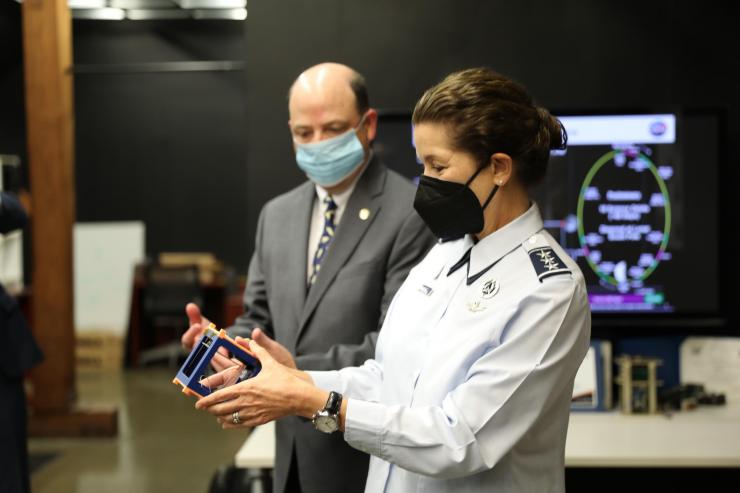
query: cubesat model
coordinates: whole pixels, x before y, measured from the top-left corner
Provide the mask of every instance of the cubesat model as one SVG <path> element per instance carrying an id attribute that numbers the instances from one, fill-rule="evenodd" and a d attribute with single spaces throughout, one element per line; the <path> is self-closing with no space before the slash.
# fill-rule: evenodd
<path id="1" fill-rule="evenodd" d="M 197 397 L 205 397 L 215 390 L 204 384 L 205 372 L 209 369 L 212 358 L 228 358 L 219 352 L 219 348 L 224 348 L 229 352 L 229 356 L 234 366 L 233 371 L 234 377 L 230 384 L 234 384 L 253 377 L 259 373 L 261 366 L 255 355 L 246 347 L 238 343 L 226 334 L 223 329 L 217 330 L 215 324 L 210 324 L 185 361 L 172 382 L 181 386 L 183 393 Z"/>

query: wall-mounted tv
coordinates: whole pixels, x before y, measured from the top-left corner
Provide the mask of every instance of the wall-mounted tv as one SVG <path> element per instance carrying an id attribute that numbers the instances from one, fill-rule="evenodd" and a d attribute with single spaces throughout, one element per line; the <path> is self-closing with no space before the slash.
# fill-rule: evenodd
<path id="1" fill-rule="evenodd" d="M 568 149 L 552 153 L 546 178 L 533 192 L 545 220 L 545 226 L 578 263 L 586 278 L 593 313 L 675 319 L 684 315 L 694 317 L 718 317 L 720 309 L 719 234 L 720 222 L 718 201 L 720 157 L 721 113 L 713 111 L 675 111 L 671 112 L 613 112 L 609 114 L 562 112 L 558 114 L 569 135 Z M 386 163 L 411 179 L 422 172 L 412 147 L 410 112 L 380 113 L 376 151 Z"/>

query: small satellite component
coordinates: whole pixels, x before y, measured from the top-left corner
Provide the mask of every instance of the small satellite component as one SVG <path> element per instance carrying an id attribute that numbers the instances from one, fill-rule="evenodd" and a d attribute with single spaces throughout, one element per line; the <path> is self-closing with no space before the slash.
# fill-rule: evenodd
<path id="1" fill-rule="evenodd" d="M 205 384 L 205 372 L 208 371 L 214 358 L 229 358 L 233 364 L 232 368 L 233 378 L 228 384 L 232 385 L 244 380 L 251 378 L 258 374 L 261 369 L 261 364 L 254 354 L 247 348 L 228 336 L 225 330 L 217 330 L 215 324 L 210 324 L 185 361 L 174 379 L 172 383 L 182 386 L 183 393 L 197 397 L 205 397 L 215 390 Z M 229 352 L 229 357 L 218 351 L 222 348 Z"/>

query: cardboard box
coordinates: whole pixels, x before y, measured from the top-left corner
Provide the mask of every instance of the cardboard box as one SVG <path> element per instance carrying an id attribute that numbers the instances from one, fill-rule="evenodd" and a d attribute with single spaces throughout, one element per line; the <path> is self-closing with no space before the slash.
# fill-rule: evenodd
<path id="1" fill-rule="evenodd" d="M 77 370 L 83 372 L 121 371 L 123 367 L 123 338 L 115 333 L 107 331 L 83 331 L 76 333 L 75 356 Z"/>
<path id="2" fill-rule="evenodd" d="M 204 252 L 163 252 L 159 254 L 158 261 L 160 265 L 174 267 L 188 265 L 194 265 L 198 267 L 199 275 L 199 281 L 203 284 L 211 284 L 215 282 L 223 272 L 223 263 L 218 260 L 212 253 Z"/>

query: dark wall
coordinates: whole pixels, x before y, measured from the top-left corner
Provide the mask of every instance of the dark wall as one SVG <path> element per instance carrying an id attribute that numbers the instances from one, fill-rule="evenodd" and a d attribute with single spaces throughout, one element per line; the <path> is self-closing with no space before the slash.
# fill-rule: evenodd
<path id="1" fill-rule="evenodd" d="M 295 183 L 301 178 L 293 165 L 286 126 L 285 92 L 293 78 L 308 65 L 325 60 L 345 61 L 365 74 L 370 88 L 371 103 L 378 107 L 411 107 L 423 90 L 454 69 L 486 64 L 523 82 L 544 106 L 563 108 L 609 108 L 678 105 L 718 105 L 730 108 L 730 132 L 737 135 L 740 102 L 731 73 L 738 65 L 732 49 L 740 41 L 730 7 L 711 6 L 713 2 L 699 4 L 674 1 L 642 2 L 585 2 L 576 0 L 553 2 L 404 1 L 350 2 L 341 0 L 255 2 L 250 5 L 247 33 L 247 104 L 250 109 L 248 118 L 250 211 L 287 186 L 286 175 Z M 738 152 L 732 149 L 731 162 L 738 163 Z"/>
<path id="2" fill-rule="evenodd" d="M 730 199 L 738 182 L 740 155 L 732 137 L 740 134 L 740 96 L 736 86 L 739 8 L 717 1 L 593 2 L 570 0 L 556 2 L 447 0 L 439 1 L 280 0 L 250 2 L 247 22 L 74 22 L 75 63 L 86 72 L 76 74 L 78 220 L 145 219 L 147 226 L 147 250 L 211 250 L 244 272 L 251 252 L 257 216 L 265 201 L 303 181 L 294 163 L 287 126 L 286 91 L 299 72 L 314 63 L 331 60 L 347 63 L 366 74 L 373 106 L 384 108 L 410 108 L 423 90 L 454 69 L 486 64 L 523 82 L 543 105 L 553 108 L 598 109 L 713 106 L 727 108 L 726 158 L 721 170 L 724 189 L 723 245 L 729 245 L 736 207 Z M 16 21 L 6 11 L 17 9 L 15 2 L 3 0 L 1 14 L 0 143 L 7 149 L 22 149 L 23 132 L 19 58 L 6 48 L 6 40 Z M 211 59 L 243 61 L 243 72 L 156 73 L 96 73 L 92 65 Z M 728 261 L 721 264 L 728 280 L 738 279 L 740 269 Z"/>
<path id="3" fill-rule="evenodd" d="M 0 0 L 0 154 L 13 154 L 21 156 L 24 161 L 26 156 L 25 143 L 25 117 L 23 83 L 22 40 L 20 5 L 10 0 Z"/>
<path id="4" fill-rule="evenodd" d="M 230 22 L 128 22 L 74 21 L 76 137 L 77 217 L 79 221 L 142 220 L 146 223 L 147 253 L 153 255 L 162 251 L 213 251 L 230 264 L 244 266 L 246 239 L 246 200 L 244 75 L 242 70 L 187 71 L 194 65 L 185 65 L 185 71 L 171 71 L 172 62 L 243 60 L 245 51 L 243 24 Z"/>
<path id="5" fill-rule="evenodd" d="M 244 89 L 245 34 L 243 22 L 135 22 L 73 21 L 73 43 L 75 68 L 76 200 L 78 221 L 142 220 L 146 223 L 147 251 L 151 256 L 163 251 L 214 251 L 220 258 L 244 271 L 247 257 L 245 136 L 246 120 Z M 0 153 L 20 155 L 25 166 L 26 151 L 23 83 L 21 6 L 13 0 L 0 0 Z M 158 62 L 206 61 L 235 60 L 243 66 L 230 71 L 166 71 L 172 65 L 158 66 Z"/>
<path id="6" fill-rule="evenodd" d="M 0 154 L 17 155 L 21 160 L 21 168 L 12 168 L 12 178 L 6 174 L 7 168 L 3 170 L 4 188 L 11 191 L 28 188 L 28 178 L 24 165 L 27 155 L 26 146 L 24 85 L 21 16 L 21 6 L 17 2 L 9 0 L 0 0 Z M 31 229 L 28 224 L 24 229 L 23 264 L 25 282 L 30 282 Z"/>
<path id="7" fill-rule="evenodd" d="M 550 108 L 607 109 L 657 107 L 716 106 L 728 109 L 727 139 L 740 134 L 740 101 L 735 75 L 740 67 L 735 51 L 740 42 L 737 26 L 738 9 L 726 3 L 664 1 L 648 2 L 591 2 L 572 0 L 555 2 L 404 1 L 349 2 L 345 0 L 287 1 L 276 2 L 251 2 L 247 24 L 247 73 L 248 139 L 247 162 L 248 231 L 251 242 L 259 207 L 272 196 L 298 183 L 302 178 L 293 163 L 286 123 L 285 92 L 293 79 L 303 68 L 328 59 L 352 65 L 367 77 L 372 105 L 383 108 L 411 108 L 421 92 L 452 70 L 485 64 L 524 83 L 539 102 Z M 726 192 L 737 183 L 740 154 L 736 146 L 727 146 L 728 153 L 721 171 Z M 733 203 L 725 201 L 723 223 L 736 226 Z M 729 280 L 738 279 L 738 267 L 725 262 L 722 267 Z M 725 227 L 721 241 L 727 245 L 732 227 Z"/>

